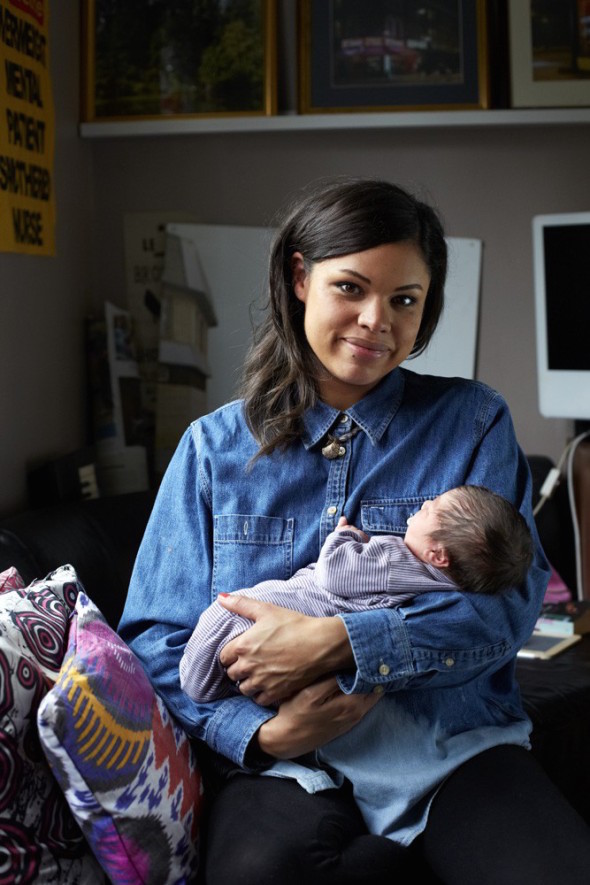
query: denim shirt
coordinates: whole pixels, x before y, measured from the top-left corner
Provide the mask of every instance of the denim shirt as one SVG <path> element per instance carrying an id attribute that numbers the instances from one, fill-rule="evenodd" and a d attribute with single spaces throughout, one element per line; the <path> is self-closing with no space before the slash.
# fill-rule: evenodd
<path id="1" fill-rule="evenodd" d="M 479 382 L 423 376 L 399 367 L 344 414 L 321 402 L 305 414 L 303 438 L 286 450 L 250 462 L 258 447 L 246 424 L 241 402 L 234 402 L 193 423 L 181 440 L 163 480 L 136 561 L 119 633 L 141 660 L 155 688 L 186 731 L 241 766 L 254 733 L 276 712 L 242 696 L 199 705 L 180 690 L 179 662 L 199 615 L 222 592 L 230 592 L 272 578 L 285 579 L 318 557 L 322 543 L 343 514 L 364 532 L 405 534 L 407 518 L 426 501 L 460 484 L 481 484 L 509 499 L 521 510 L 537 539 L 531 510 L 530 477 L 526 460 L 518 447 L 507 405 L 498 393 Z M 392 692 L 401 720 L 413 723 L 397 740 L 400 761 L 427 753 L 432 762 L 429 783 L 419 786 L 424 795 L 457 764 L 491 745 L 507 742 L 528 745 L 530 723 L 522 709 L 514 674 L 515 654 L 533 629 L 548 579 L 548 567 L 537 540 L 537 553 L 526 584 L 494 597 L 448 590 L 423 594 L 404 607 L 343 614 L 356 666 L 338 677 L 344 692 Z M 352 419 L 362 430 L 343 444 L 345 455 L 330 461 L 320 453 L 326 433 L 350 430 Z M 438 748 L 433 744 L 442 733 L 455 739 Z"/>

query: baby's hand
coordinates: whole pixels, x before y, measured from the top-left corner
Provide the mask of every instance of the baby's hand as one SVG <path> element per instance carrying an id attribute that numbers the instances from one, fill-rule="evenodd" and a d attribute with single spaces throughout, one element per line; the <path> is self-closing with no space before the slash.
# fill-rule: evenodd
<path id="1" fill-rule="evenodd" d="M 346 516 L 341 516 L 336 527 L 336 531 L 340 531 L 345 529 L 349 529 L 355 531 L 359 535 L 360 535 L 363 542 L 369 542 L 369 537 L 363 531 L 348 523 Z"/>

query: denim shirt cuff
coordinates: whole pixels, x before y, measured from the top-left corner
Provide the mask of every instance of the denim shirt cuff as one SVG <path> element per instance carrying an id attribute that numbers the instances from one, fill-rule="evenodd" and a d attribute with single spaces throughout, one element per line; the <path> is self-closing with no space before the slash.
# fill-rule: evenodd
<path id="1" fill-rule="evenodd" d="M 208 745 L 213 749 L 242 767 L 248 767 L 244 761 L 251 741 L 262 724 L 277 714 L 275 710 L 257 705 L 249 698 L 241 696 L 228 699 L 221 705 L 209 721 L 206 729 L 205 738 Z"/>
<path id="2" fill-rule="evenodd" d="M 344 693 L 364 693 L 383 690 L 390 682 L 396 682 L 399 689 L 415 672 L 408 633 L 403 619 L 398 611 L 393 609 L 378 609 L 337 615 L 343 620 L 346 627 L 357 670 L 351 674 L 339 674 L 338 679 L 339 686 Z"/>

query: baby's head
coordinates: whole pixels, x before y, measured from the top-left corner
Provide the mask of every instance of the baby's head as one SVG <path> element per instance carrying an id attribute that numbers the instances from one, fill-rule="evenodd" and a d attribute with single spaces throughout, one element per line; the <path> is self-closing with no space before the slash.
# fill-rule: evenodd
<path id="1" fill-rule="evenodd" d="M 408 519 L 408 527 L 404 540 L 409 549 L 421 560 L 439 568 L 446 568 L 450 576 L 462 589 L 479 593 L 491 594 L 519 585 L 524 581 L 533 557 L 533 543 L 527 523 L 515 507 L 504 498 L 480 486 L 463 486 L 451 490 L 430 501 L 426 501 L 418 512 Z"/>

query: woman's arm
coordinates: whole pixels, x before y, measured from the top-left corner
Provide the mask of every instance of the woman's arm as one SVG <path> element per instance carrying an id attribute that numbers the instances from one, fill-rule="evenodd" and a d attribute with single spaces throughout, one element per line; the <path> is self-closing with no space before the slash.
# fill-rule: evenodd
<path id="1" fill-rule="evenodd" d="M 212 521 L 208 491 L 199 470 L 195 438 L 199 428 L 195 424 L 184 435 L 161 483 L 156 502 L 137 556 L 119 632 L 139 658 L 152 684 L 173 715 L 189 734 L 205 741 L 215 750 L 242 765 L 246 748 L 262 723 L 274 715 L 273 711 L 258 705 L 243 695 L 206 704 L 197 704 L 180 689 L 179 666 L 184 649 L 201 612 L 211 603 Z"/>
<path id="2" fill-rule="evenodd" d="M 324 678 L 301 690 L 280 705 L 278 715 L 261 726 L 252 744 L 271 757 L 287 759 L 296 757 L 312 751 L 349 730 L 360 721 L 379 700 L 382 695 L 378 693 L 345 695 L 341 690 L 334 676 Z"/>

